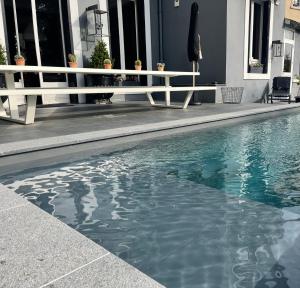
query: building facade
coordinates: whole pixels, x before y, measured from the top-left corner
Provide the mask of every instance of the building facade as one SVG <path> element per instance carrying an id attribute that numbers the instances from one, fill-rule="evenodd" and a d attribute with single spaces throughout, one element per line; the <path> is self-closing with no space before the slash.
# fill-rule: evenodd
<path id="1" fill-rule="evenodd" d="M 268 83 L 271 88 L 273 76 L 289 76 L 293 78 L 300 73 L 300 36 L 299 32 L 300 14 L 300 4 L 298 0 L 218 0 L 218 5 L 209 0 L 38 0 L 0 0 L 0 42 L 5 46 L 8 53 L 8 63 L 13 63 L 13 56 L 18 53 L 24 53 L 28 65 L 67 66 L 67 54 L 71 52 L 77 54 L 79 66 L 86 67 L 97 40 L 102 39 L 106 42 L 115 68 L 134 69 L 134 61 L 138 58 L 142 60 L 144 69 L 156 69 L 156 62 L 165 62 L 168 70 L 192 71 L 192 65 L 188 62 L 187 47 L 191 4 L 196 1 L 199 5 L 199 28 L 203 58 L 199 63 L 200 76 L 197 80 L 197 85 L 214 84 L 220 86 L 245 87 L 244 102 L 260 101 Z M 39 75 L 17 75 L 16 85 L 52 87 L 63 87 L 71 85 L 84 85 L 84 79 L 82 75 L 75 76 L 38 74 Z M 61 102 L 65 103 L 74 102 L 85 103 L 85 95 L 72 96 L 68 95 L 49 96 L 45 95 L 38 100 L 45 104 Z M 273 51 L 274 43 L 281 43 L 281 56 L 275 57 Z M 183 77 L 173 84 L 191 85 L 192 79 Z M 155 85 L 157 80 L 150 77 L 143 79 L 143 84 Z M 295 96 L 299 92 L 295 82 L 291 88 Z M 24 101 L 24 97 L 20 96 L 20 102 Z M 221 101 L 217 95 L 216 102 Z"/>

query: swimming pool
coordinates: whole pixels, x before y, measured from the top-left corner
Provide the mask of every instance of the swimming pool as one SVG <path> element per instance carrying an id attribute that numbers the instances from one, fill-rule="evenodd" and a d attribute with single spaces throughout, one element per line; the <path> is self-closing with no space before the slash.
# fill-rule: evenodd
<path id="1" fill-rule="evenodd" d="M 46 167 L 31 168 L 15 174 L 1 176 L 0 181 L 37 205 L 155 279 L 168 287 L 258 287 L 299 287 L 300 275 L 300 114 L 291 114 L 285 116 L 184 134 L 143 142 L 132 148 L 103 155 L 96 155 L 80 161 L 72 161 Z"/>

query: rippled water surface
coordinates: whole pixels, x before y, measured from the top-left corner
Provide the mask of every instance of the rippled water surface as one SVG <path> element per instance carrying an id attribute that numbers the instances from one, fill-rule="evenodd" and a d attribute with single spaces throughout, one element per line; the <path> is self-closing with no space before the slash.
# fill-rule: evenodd
<path id="1" fill-rule="evenodd" d="M 18 174 L 3 176 L 0 180 L 37 205 L 168 287 L 207 287 L 211 288 L 252 287 L 264 288 L 269 287 L 300 287 L 300 114 L 285 116 L 227 127 L 217 128 L 144 142 L 131 149 L 110 154 L 90 157 L 84 161 L 71 162 L 50 167 L 34 168 Z"/>

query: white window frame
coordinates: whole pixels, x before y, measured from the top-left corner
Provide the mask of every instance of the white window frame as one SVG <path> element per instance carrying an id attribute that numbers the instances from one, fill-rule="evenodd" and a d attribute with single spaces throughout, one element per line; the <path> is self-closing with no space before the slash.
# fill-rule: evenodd
<path id="1" fill-rule="evenodd" d="M 291 8 L 294 9 L 300 9 L 300 0 L 292 0 L 291 3 Z"/>
<path id="2" fill-rule="evenodd" d="M 295 49 L 295 31 L 290 30 L 293 32 L 294 32 L 294 39 L 292 40 L 285 37 L 286 35 L 286 28 L 284 31 L 284 40 L 283 49 L 282 66 L 282 75 L 285 76 L 290 76 L 290 78 L 293 74 L 294 63 Z M 292 52 L 291 67 L 291 72 L 284 72 L 284 68 L 285 54 L 286 44 L 289 44 L 293 46 Z"/>
<path id="3" fill-rule="evenodd" d="M 274 4 L 272 1 L 270 4 L 270 19 L 269 28 L 270 26 L 269 33 L 269 41 L 268 45 L 269 50 L 268 57 L 268 69 L 267 73 L 261 74 L 263 73 L 250 73 L 248 72 L 249 60 L 251 54 L 252 56 L 252 45 L 249 46 L 249 42 L 251 45 L 252 36 L 249 37 L 249 29 L 253 29 L 253 12 L 252 14 L 251 21 L 250 19 L 250 15 L 252 7 L 254 7 L 254 2 L 258 3 L 257 2 L 257 0 L 246 0 L 245 17 L 244 48 L 244 78 L 245 80 L 258 79 L 270 79 L 271 74 L 272 54 L 272 47 L 273 31 L 274 9 Z M 261 3 L 265 1 L 259 1 Z M 253 34 L 251 33 L 250 33 L 251 36 Z"/>
<path id="4" fill-rule="evenodd" d="M 254 5 L 255 3 L 261 6 L 261 16 L 260 16 L 262 20 L 260 24 L 260 28 L 259 47 L 259 59 L 254 59 L 253 57 L 253 60 L 261 61 L 262 53 L 262 47 L 261 47 L 263 28 L 263 20 L 264 8 L 263 3 L 262 1 L 252 0 L 250 6 L 251 4 L 250 13 L 251 13 L 250 26 L 251 31 L 249 37 L 250 35 L 249 40 L 250 43 L 249 48 L 249 55 L 252 59 L 253 49 L 253 33 L 254 15 Z"/>

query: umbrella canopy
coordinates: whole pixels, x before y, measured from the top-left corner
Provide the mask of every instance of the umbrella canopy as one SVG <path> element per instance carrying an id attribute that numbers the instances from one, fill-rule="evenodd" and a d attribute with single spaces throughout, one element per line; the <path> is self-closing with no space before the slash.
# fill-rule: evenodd
<path id="1" fill-rule="evenodd" d="M 202 59 L 202 55 L 200 39 L 200 35 L 198 30 L 199 12 L 199 7 L 198 3 L 194 2 L 191 7 L 190 27 L 189 27 L 188 48 L 188 57 L 190 62 L 196 62 Z"/>

